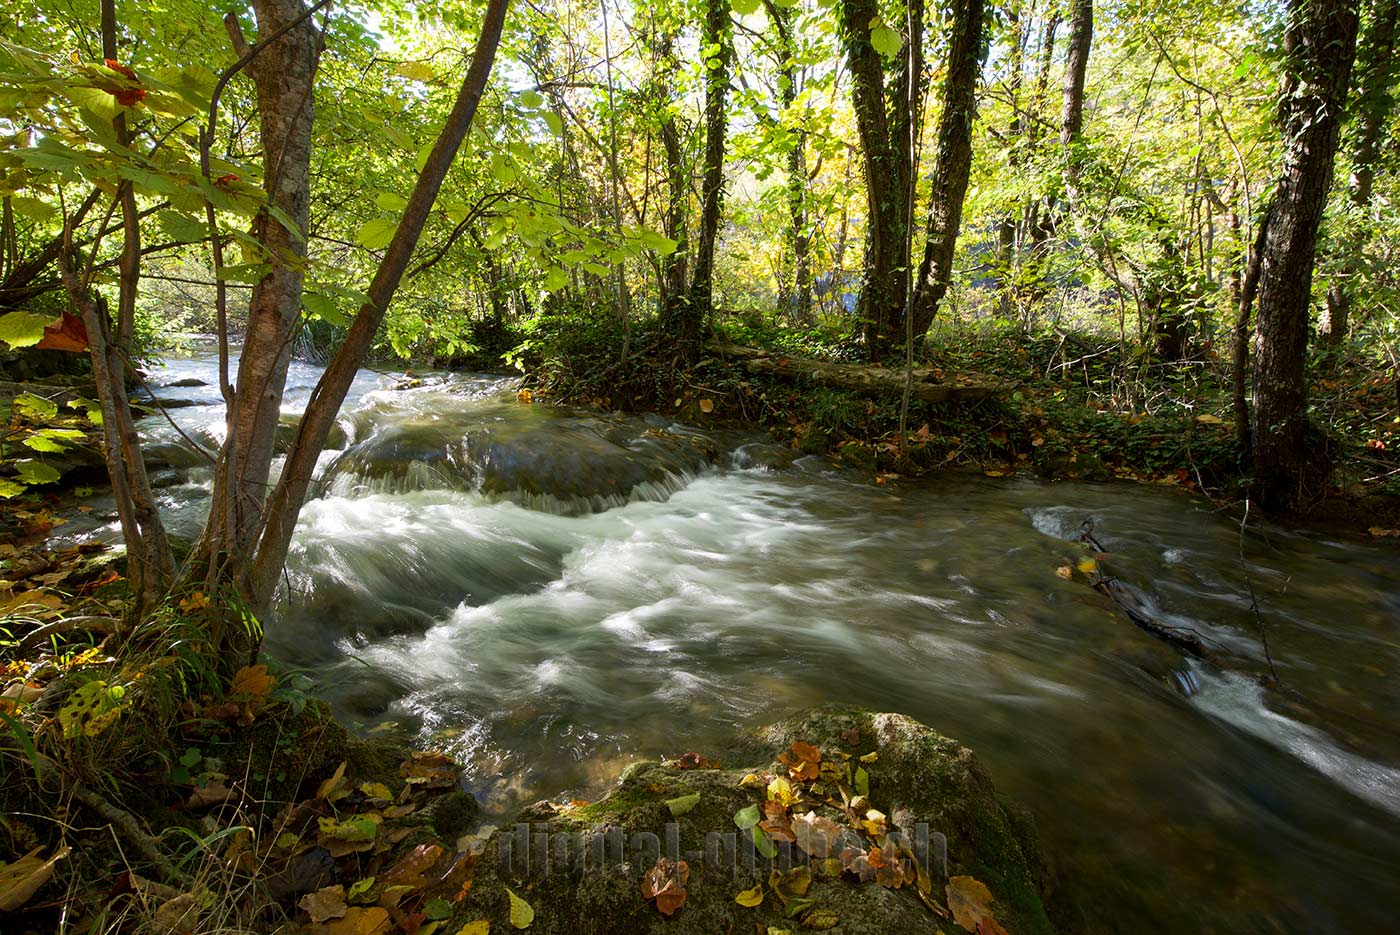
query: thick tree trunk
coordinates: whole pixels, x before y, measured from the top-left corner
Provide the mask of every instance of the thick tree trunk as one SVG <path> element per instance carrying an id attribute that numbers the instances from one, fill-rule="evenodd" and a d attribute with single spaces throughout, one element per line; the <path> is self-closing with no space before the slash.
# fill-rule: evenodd
<path id="1" fill-rule="evenodd" d="M 1395 31 L 1400 2 L 1396 0 L 1375 0 L 1369 25 L 1358 50 L 1360 69 L 1354 112 L 1355 118 L 1354 142 L 1348 200 L 1358 214 L 1365 212 L 1370 206 L 1381 135 L 1393 105 L 1391 90 L 1396 78 Z M 1365 247 L 1364 237 L 1355 235 L 1344 238 L 1341 266 L 1329 288 L 1324 308 L 1318 323 L 1318 338 L 1326 344 L 1335 345 L 1345 338 L 1348 329 L 1352 295 L 1350 281 L 1356 274 L 1357 256 Z"/>
<path id="2" fill-rule="evenodd" d="M 307 12 L 304 0 L 255 0 L 253 7 L 262 36 L 280 35 L 247 66 L 256 88 L 263 157 L 264 187 L 270 204 L 296 227 L 290 229 L 266 210 L 255 217 L 250 234 L 262 246 L 262 260 L 271 270 L 253 287 L 236 381 L 234 404 L 228 408 L 226 441 L 216 477 L 209 524 L 202 550 L 230 561 L 234 579 L 241 588 L 261 526 L 262 507 L 268 490 L 273 449 L 296 327 L 300 316 L 310 199 L 310 164 L 314 106 L 314 87 L 322 40 L 312 18 L 306 17 L 285 32 L 280 32 Z M 236 28 L 231 33 L 240 55 L 248 50 Z"/>
<path id="3" fill-rule="evenodd" d="M 722 206 L 724 150 L 727 127 L 727 102 L 732 54 L 732 30 L 729 0 L 706 0 L 706 12 L 701 43 L 702 50 L 717 50 L 706 62 L 705 83 L 705 145 L 701 195 L 701 210 L 696 251 L 688 302 L 681 315 L 673 320 L 673 336 L 686 355 L 697 353 L 706 320 L 712 309 L 714 260 Z"/>
<path id="4" fill-rule="evenodd" d="M 392 239 L 367 291 L 369 300 L 361 306 L 345 338 L 314 389 L 289 450 L 286 465 L 265 506 L 266 521 L 248 582 L 246 597 L 255 613 L 264 614 L 271 604 L 284 565 L 299 512 L 309 490 L 316 464 L 349 388 L 365 358 L 409 262 L 445 178 L 470 127 L 489 78 L 510 0 L 488 0 L 472 60 L 452 109 L 422 169 Z"/>
<path id="5" fill-rule="evenodd" d="M 911 125 L 916 119 L 908 102 L 921 98 L 923 0 L 910 0 L 909 18 L 913 25 L 913 36 L 906 38 L 890 87 L 886 87 L 884 62 L 870 42 L 871 25 L 880 13 L 876 0 L 841 0 L 841 30 L 853 81 L 853 105 L 862 149 L 867 201 L 867 225 L 863 283 L 857 309 L 869 354 L 877 359 L 887 356 L 894 344 L 903 339 L 909 277 L 905 274 L 911 261 L 909 234 L 909 196 L 913 178 Z M 917 82 L 916 93 L 911 95 L 910 82 Z"/>
<path id="6" fill-rule="evenodd" d="M 1312 279 L 1317 234 L 1330 186 L 1340 122 L 1353 60 L 1358 24 L 1356 9 L 1348 0 L 1291 0 L 1285 40 L 1285 87 L 1280 99 L 1279 120 L 1284 149 L 1282 170 L 1261 261 L 1258 299 L 1252 443 L 1255 496 L 1266 506 L 1284 506 L 1297 501 L 1307 480 L 1308 459 L 1304 441 L 1308 423 L 1305 369 Z"/>
<path id="7" fill-rule="evenodd" d="M 942 92 L 942 106 L 924 253 L 918 272 L 912 300 L 912 333 L 917 341 L 926 333 L 948 288 L 972 161 L 972 129 L 976 111 L 976 91 L 982 47 L 983 0 L 954 0 L 947 75 Z"/>

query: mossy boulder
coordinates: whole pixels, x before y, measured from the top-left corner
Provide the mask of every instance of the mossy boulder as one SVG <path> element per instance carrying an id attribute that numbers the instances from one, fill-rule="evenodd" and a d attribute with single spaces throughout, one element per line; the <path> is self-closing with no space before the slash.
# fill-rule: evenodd
<path id="1" fill-rule="evenodd" d="M 848 772 L 848 780 L 818 779 L 816 787 L 803 783 L 803 801 L 791 808 L 794 816 L 811 810 L 840 827 L 831 856 L 853 847 L 873 848 L 876 840 L 855 827 L 841 800 L 856 793 L 855 768 L 867 771 L 869 807 L 883 812 L 930 873 L 930 900 L 944 907 L 946 876 L 972 876 L 991 890 L 996 921 L 1013 935 L 1054 932 L 1041 896 L 1051 879 L 1028 815 L 999 799 L 988 776 L 969 749 L 906 716 L 825 707 L 742 736 L 726 750 L 707 752 L 719 762 L 632 764 L 605 798 L 587 805 L 536 804 L 488 839 L 469 892 L 446 928 L 451 932 L 476 919 L 490 919 L 493 929 L 509 930 L 509 889 L 534 907 L 533 933 L 710 933 L 821 929 L 847 933 L 960 932 L 956 923 L 925 905 L 914 882 L 892 888 L 813 864 L 814 878 L 800 901 L 790 892 L 786 901 L 766 885 L 773 869 L 800 866 L 809 860 L 803 850 L 780 842 L 776 862 L 755 853 L 734 819 L 738 811 L 763 804 L 766 792 L 746 775 L 785 777 L 788 769 L 775 759 L 797 740 L 819 747 L 824 761 Z M 669 852 L 688 862 L 687 900 L 670 918 L 642 896 L 642 881 L 658 859 Z M 762 883 L 765 898 L 757 908 L 738 905 L 735 895 Z"/>

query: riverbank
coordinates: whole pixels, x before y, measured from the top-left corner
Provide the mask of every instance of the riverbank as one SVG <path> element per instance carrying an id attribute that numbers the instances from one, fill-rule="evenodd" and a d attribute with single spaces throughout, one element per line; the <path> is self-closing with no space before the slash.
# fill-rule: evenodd
<path id="1" fill-rule="evenodd" d="M 987 336 L 953 345 L 929 344 L 915 370 L 914 390 L 902 418 L 904 372 L 856 363 L 857 349 L 789 333 L 732 328 L 704 346 L 693 364 L 686 365 L 664 335 L 642 330 L 628 337 L 625 360 L 616 328 L 595 327 L 596 333 L 544 332 L 526 344 L 518 359 L 531 394 L 564 403 L 671 417 L 704 428 L 742 428 L 762 431 L 801 453 L 826 455 L 872 473 L 879 484 L 946 471 L 973 472 L 999 478 L 1025 472 L 1047 480 L 1125 480 L 1192 491 L 1243 517 L 1248 479 L 1240 464 L 1227 387 L 1214 361 L 1165 373 L 1146 366 L 1135 382 L 1095 362 L 1103 356 L 1081 336 Z M 1363 390 L 1342 396 L 1341 387 L 1353 384 L 1334 375 L 1317 380 L 1314 403 L 1336 426 L 1330 435 L 1319 432 L 1320 465 L 1329 471 L 1281 521 L 1369 539 L 1400 538 L 1400 416 L 1392 421 L 1393 387 L 1378 376 L 1359 381 Z"/>

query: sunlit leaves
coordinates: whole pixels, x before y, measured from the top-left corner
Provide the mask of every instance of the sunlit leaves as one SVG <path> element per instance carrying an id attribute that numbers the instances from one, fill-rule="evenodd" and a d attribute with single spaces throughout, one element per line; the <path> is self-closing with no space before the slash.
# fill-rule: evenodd
<path id="1" fill-rule="evenodd" d="M 45 328 L 56 320 L 55 316 L 25 312 L 12 312 L 0 317 L 0 339 L 14 349 L 35 346 L 43 337 Z"/>
<path id="2" fill-rule="evenodd" d="M 373 250 L 382 249 L 388 246 L 392 240 L 398 225 L 397 221 L 385 218 L 373 218 L 360 226 L 356 232 L 356 241 L 365 248 Z"/>

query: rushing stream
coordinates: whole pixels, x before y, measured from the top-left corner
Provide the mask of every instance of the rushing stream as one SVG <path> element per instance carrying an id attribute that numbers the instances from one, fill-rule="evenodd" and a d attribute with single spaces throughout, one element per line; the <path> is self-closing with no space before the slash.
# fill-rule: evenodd
<path id="1" fill-rule="evenodd" d="M 739 728 L 818 703 L 838 700 L 913 715 L 976 749 L 1001 790 L 1033 809 L 1045 843 L 1096 932 L 1393 932 L 1400 920 L 1400 552 L 1253 524 L 1242 542 L 1238 524 L 1180 490 L 951 476 L 886 488 L 815 458 L 798 459 L 758 437 L 699 432 L 666 422 L 519 404 L 500 377 L 431 375 L 414 388 L 366 370 L 346 403 L 338 449 L 323 457 L 323 494 L 306 505 L 290 558 L 282 616 L 268 631 L 268 651 L 311 672 L 344 717 L 369 729 L 392 723 L 452 750 L 490 815 L 540 797 L 595 797 L 628 760 L 706 749 Z M 1268 670 L 1249 592 L 1254 587 L 1284 693 L 1182 657 L 1137 629 L 1079 575 L 1064 581 L 1055 570 L 1085 555 L 1074 540 L 1088 517 L 1120 573 L 1180 625 L 1196 629 L 1236 673 Z M 197 531 L 208 490 L 208 471 L 162 417 L 147 418 L 142 430 L 178 471 L 160 473 L 162 505 L 179 535 Z M 175 381 L 216 381 L 211 361 L 175 360 L 151 378 L 161 395 L 199 403 L 170 413 L 190 437 L 208 444 L 223 432 L 214 386 L 168 387 Z M 286 413 L 298 412 L 318 372 L 295 363 Z"/>

